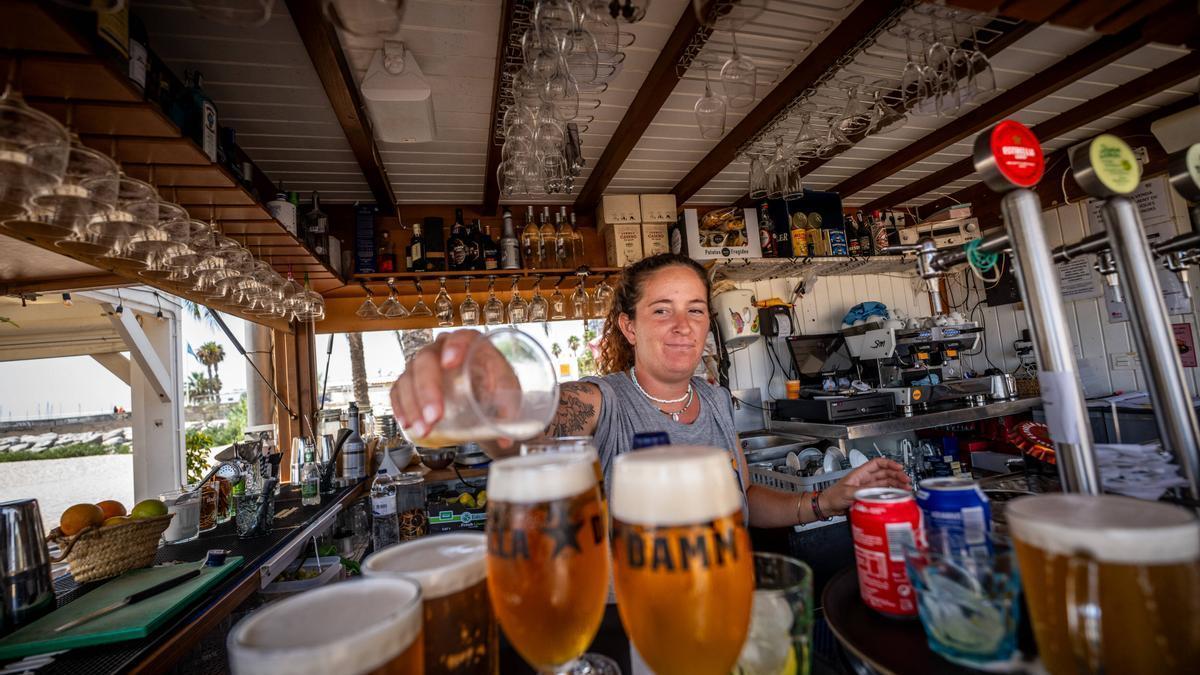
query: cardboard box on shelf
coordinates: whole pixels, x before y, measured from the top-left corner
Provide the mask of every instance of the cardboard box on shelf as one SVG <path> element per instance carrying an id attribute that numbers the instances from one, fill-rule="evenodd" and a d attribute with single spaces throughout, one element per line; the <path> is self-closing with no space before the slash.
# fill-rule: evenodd
<path id="1" fill-rule="evenodd" d="M 603 195 L 599 206 L 597 207 L 596 220 L 597 227 L 602 231 L 611 225 L 620 224 L 637 224 L 642 222 L 639 195 Z"/>
<path id="2" fill-rule="evenodd" d="M 664 223 L 641 223 L 643 257 L 649 257 L 661 253 L 666 253 L 670 251 L 668 236 L 668 224 Z"/>
<path id="3" fill-rule="evenodd" d="M 640 224 L 611 224 L 604 229 L 604 239 L 608 265 L 612 267 L 622 267 L 641 260 L 643 256 L 642 232 Z"/>
<path id="4" fill-rule="evenodd" d="M 683 214 L 684 229 L 678 233 L 684 235 L 680 251 L 696 260 L 705 260 L 721 258 L 761 258 L 761 245 L 757 212 L 754 208 L 729 208 L 710 211 L 700 217 L 695 209 L 684 209 Z M 672 251 L 676 242 L 672 241 Z"/>
<path id="5" fill-rule="evenodd" d="M 659 223 L 668 224 L 676 221 L 677 215 L 677 208 L 674 194 L 642 194 L 640 198 L 640 214 L 642 223 Z"/>

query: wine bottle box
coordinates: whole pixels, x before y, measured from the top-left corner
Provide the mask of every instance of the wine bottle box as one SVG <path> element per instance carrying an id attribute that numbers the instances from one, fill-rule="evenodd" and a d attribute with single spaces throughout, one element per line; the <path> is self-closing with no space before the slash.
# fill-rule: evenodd
<path id="1" fill-rule="evenodd" d="M 614 267 L 622 267 L 643 259 L 643 245 L 641 224 L 633 224 L 611 224 L 604 231 L 604 238 L 608 265 Z"/>
<path id="2" fill-rule="evenodd" d="M 670 251 L 667 223 L 641 223 L 643 257 L 649 257 L 661 253 L 666 253 Z"/>

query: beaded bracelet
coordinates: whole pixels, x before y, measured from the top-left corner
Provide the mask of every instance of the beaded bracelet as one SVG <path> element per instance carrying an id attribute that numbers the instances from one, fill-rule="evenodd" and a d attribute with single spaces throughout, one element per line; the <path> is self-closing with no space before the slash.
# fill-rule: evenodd
<path id="1" fill-rule="evenodd" d="M 812 493 L 811 506 L 813 512 L 818 521 L 826 521 L 832 518 L 825 516 L 819 505 L 819 497 L 822 492 L 818 490 Z"/>

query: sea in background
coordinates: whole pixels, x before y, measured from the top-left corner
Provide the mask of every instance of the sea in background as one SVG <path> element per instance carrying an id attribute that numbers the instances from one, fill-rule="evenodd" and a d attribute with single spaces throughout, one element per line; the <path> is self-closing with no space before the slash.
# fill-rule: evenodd
<path id="1" fill-rule="evenodd" d="M 0 463 L 0 502 L 32 497 L 37 498 L 46 534 L 56 525 L 63 510 L 74 504 L 114 499 L 131 508 L 134 502 L 132 454 L 118 455 L 102 455 L 57 459 L 22 461 Z"/>

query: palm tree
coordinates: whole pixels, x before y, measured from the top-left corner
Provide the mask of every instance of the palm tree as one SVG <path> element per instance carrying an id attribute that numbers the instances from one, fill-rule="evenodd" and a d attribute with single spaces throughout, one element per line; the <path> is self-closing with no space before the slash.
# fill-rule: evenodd
<path id="1" fill-rule="evenodd" d="M 360 410 L 371 410 L 369 396 L 367 376 L 365 366 L 365 356 L 364 352 L 362 334 L 358 332 L 347 333 L 352 371 L 352 382 L 355 399 Z"/>
<path id="2" fill-rule="evenodd" d="M 192 371 L 184 384 L 186 398 L 194 405 L 201 404 L 207 399 L 209 387 L 209 380 L 204 374 L 198 371 Z"/>
<path id="3" fill-rule="evenodd" d="M 561 346 L 557 343 L 553 343 L 552 346 L 551 351 L 556 360 L 558 359 L 562 352 Z"/>
<path id="4" fill-rule="evenodd" d="M 577 355 L 579 347 L 581 346 L 581 342 L 579 336 L 575 335 L 571 335 L 568 339 L 568 346 L 573 354 Z"/>
<path id="5" fill-rule="evenodd" d="M 201 345 L 196 351 L 196 358 L 206 367 L 209 379 L 212 379 L 217 377 L 220 362 L 224 360 L 225 354 L 224 349 L 220 344 L 213 341 L 209 341 Z"/>

